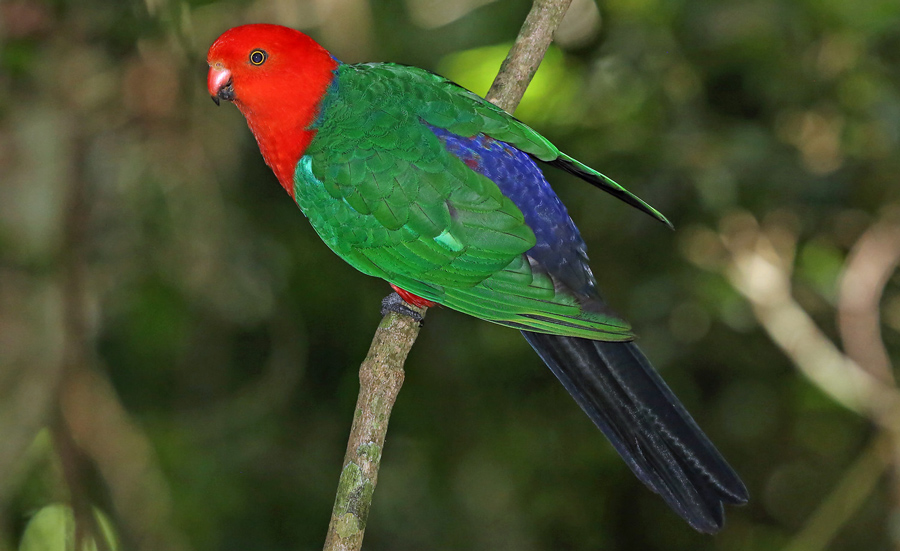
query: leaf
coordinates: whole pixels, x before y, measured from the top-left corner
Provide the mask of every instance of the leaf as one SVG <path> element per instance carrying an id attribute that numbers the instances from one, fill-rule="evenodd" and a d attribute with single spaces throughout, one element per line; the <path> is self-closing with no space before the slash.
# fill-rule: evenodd
<path id="1" fill-rule="evenodd" d="M 42 508 L 31 518 L 26 527 L 18 551 L 73 551 L 75 547 L 75 520 L 71 507 L 64 504 L 52 504 Z M 118 540 L 111 522 L 99 509 L 94 508 L 95 520 L 108 549 L 115 551 L 119 549 Z M 80 551 L 97 551 L 97 544 L 93 537 L 87 535 Z"/>

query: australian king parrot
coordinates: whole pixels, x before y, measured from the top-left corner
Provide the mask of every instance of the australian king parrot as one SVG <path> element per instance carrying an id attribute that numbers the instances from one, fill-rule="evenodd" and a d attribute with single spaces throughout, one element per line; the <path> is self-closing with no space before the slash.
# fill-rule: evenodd
<path id="1" fill-rule="evenodd" d="M 243 114 L 268 166 L 329 248 L 360 272 L 386 280 L 407 303 L 423 306 L 438 304 L 521 331 L 526 339 L 639 478 L 695 529 L 713 534 L 723 526 L 723 504 L 742 504 L 748 499 L 744 484 L 687 412 L 633 341 L 632 329 L 602 300 L 589 265 L 584 240 L 542 173 L 549 166 L 571 173 L 667 224 L 659 212 L 615 182 L 564 153 L 530 127 L 484 99 L 430 71 L 392 63 L 343 64 L 304 33 L 278 25 L 254 24 L 229 29 L 208 49 L 208 89 L 214 101 L 232 101 Z"/>

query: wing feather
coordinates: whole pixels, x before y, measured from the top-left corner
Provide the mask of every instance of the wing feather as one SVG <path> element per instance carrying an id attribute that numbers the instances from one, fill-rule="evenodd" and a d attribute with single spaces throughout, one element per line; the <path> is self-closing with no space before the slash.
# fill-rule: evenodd
<path id="1" fill-rule="evenodd" d="M 442 128 L 461 136 L 490 133 L 542 159 L 560 155 L 547 140 L 506 113 L 433 74 L 411 68 L 382 64 L 339 67 L 339 94 L 326 98 L 316 135 L 295 173 L 295 199 L 318 233 L 332 249 L 359 270 L 384 279 L 412 293 L 484 319 L 522 329 L 610 340 L 630 340 L 630 327 L 608 309 L 589 305 L 568 291 L 534 259 L 525 255 L 539 242 L 522 211 L 493 180 L 472 168 L 471 163 L 450 151 L 433 129 Z"/>

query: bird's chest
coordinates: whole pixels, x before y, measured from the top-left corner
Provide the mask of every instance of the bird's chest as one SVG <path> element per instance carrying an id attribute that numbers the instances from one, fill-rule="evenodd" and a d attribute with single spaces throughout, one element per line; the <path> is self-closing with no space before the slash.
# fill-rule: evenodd
<path id="1" fill-rule="evenodd" d="M 294 175 L 294 187 L 293 194 L 295 202 L 306 216 L 317 233 L 332 250 L 342 257 L 352 254 L 354 250 L 381 246 L 393 240 L 386 230 L 372 216 L 358 212 L 339 196 L 335 196 L 335 191 L 313 173 L 313 157 L 306 155 L 299 160 Z"/>

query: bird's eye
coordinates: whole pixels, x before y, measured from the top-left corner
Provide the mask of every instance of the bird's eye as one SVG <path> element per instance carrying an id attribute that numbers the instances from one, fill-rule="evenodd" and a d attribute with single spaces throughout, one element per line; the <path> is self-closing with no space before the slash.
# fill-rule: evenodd
<path id="1" fill-rule="evenodd" d="M 266 52 L 260 49 L 256 49 L 251 52 L 249 58 L 251 64 L 258 66 L 263 64 L 266 60 L 268 56 Z"/>

